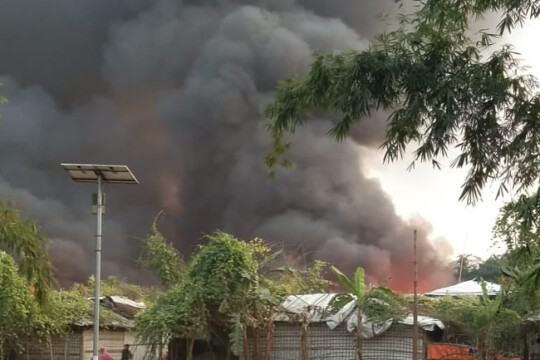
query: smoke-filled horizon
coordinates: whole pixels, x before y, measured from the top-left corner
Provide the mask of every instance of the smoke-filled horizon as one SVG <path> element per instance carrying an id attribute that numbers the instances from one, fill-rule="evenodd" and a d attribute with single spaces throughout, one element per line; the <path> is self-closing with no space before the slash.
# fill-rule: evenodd
<path id="1" fill-rule="evenodd" d="M 384 134 L 385 116 L 377 115 L 355 128 L 351 139 L 339 144 L 326 135 L 331 119 L 319 118 L 296 135 L 290 158 L 296 163 L 293 170 L 279 170 L 275 180 L 270 180 L 261 160 L 270 145 L 261 113 L 279 79 L 306 72 L 312 51 L 332 52 L 364 48 L 379 25 L 376 13 L 389 10 L 392 2 L 343 0 L 329 2 L 321 0 L 208 1 L 144 0 L 107 1 L 62 0 L 35 3 L 28 0 L 5 0 L 0 15 L 0 94 L 9 101 L 0 107 L 0 197 L 14 201 L 26 216 L 36 219 L 51 242 L 50 248 L 61 283 L 84 280 L 93 270 L 94 221 L 90 213 L 90 196 L 95 187 L 72 183 L 58 164 L 62 162 L 127 163 L 142 183 L 138 186 L 106 186 L 107 208 L 104 227 L 103 272 L 138 281 L 142 275 L 135 263 L 142 241 L 158 211 L 165 210 L 164 234 L 185 254 L 189 254 L 203 234 L 220 229 L 242 238 L 261 237 L 270 242 L 307 253 L 308 257 L 327 260 L 348 271 L 362 264 L 372 282 L 388 281 L 396 289 L 407 291 L 412 283 L 412 234 L 415 227 L 419 229 L 419 283 L 424 289 L 446 283 L 450 277 L 446 263 L 450 247 L 442 238 L 435 246 L 428 238 L 432 227 L 422 219 L 412 223 L 400 218 L 378 181 L 365 176 L 362 148 L 378 147 Z"/>

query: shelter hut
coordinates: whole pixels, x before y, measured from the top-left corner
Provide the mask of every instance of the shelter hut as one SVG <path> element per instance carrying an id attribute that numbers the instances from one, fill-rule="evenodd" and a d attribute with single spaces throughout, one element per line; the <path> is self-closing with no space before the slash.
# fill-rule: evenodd
<path id="1" fill-rule="evenodd" d="M 147 346 L 137 343 L 135 334 L 133 330 L 133 316 L 144 307 L 144 304 L 138 303 L 126 298 L 117 296 L 100 297 L 101 311 L 99 345 L 106 348 L 115 359 L 120 359 L 124 344 L 131 344 L 131 350 L 134 355 L 134 360 L 143 360 L 147 351 Z M 17 356 L 16 360 L 87 360 L 92 358 L 93 344 L 93 321 L 92 316 L 75 321 L 71 326 L 69 331 L 65 334 L 53 335 L 47 340 L 41 342 L 29 337 L 25 342 L 24 351 Z"/>
<path id="2" fill-rule="evenodd" d="M 249 332 L 247 344 L 249 358 L 260 358 L 256 355 L 257 351 L 262 358 L 274 360 L 286 360 L 308 359 L 312 360 L 327 359 L 356 359 L 356 335 L 357 311 L 353 300 L 336 312 L 330 309 L 331 302 L 338 294 L 291 295 L 282 303 L 280 311 L 274 315 L 271 336 Z M 413 347 L 413 319 L 411 315 L 403 319 L 391 319 L 375 324 L 364 317 L 362 332 L 363 340 L 363 360 L 410 360 Z M 425 316 L 419 316 L 418 359 L 426 359 L 425 345 L 437 332 L 441 332 L 444 326 L 439 320 Z"/>

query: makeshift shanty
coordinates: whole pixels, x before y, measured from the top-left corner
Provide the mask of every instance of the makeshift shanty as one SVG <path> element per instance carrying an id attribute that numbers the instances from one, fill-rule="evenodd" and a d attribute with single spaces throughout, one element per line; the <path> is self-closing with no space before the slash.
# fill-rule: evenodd
<path id="1" fill-rule="evenodd" d="M 433 297 L 452 296 L 456 297 L 473 296 L 481 296 L 483 293 L 482 286 L 482 282 L 476 279 L 466 281 L 450 286 L 434 290 L 425 294 L 427 296 Z M 497 284 L 489 282 L 485 282 L 488 297 L 489 296 L 496 296 L 501 290 L 501 286 Z"/>
<path id="2" fill-rule="evenodd" d="M 274 360 L 294 360 L 301 359 L 320 360 L 325 359 L 347 360 L 356 358 L 356 335 L 357 313 L 354 300 L 334 312 L 329 306 L 338 294 L 312 294 L 310 295 L 296 295 L 287 297 L 273 317 L 272 332 L 249 331 L 247 343 L 249 359 L 258 358 L 257 353 L 263 358 Z M 378 323 L 370 322 L 367 318 L 363 318 L 362 334 L 363 338 L 363 360 L 411 360 L 413 345 L 413 319 L 411 315 L 403 319 L 395 320 L 391 319 Z M 426 359 L 425 346 L 431 336 L 441 332 L 444 326 L 439 320 L 424 316 L 419 316 L 418 359 Z"/>
<path id="3" fill-rule="evenodd" d="M 124 344 L 129 344 L 135 360 L 143 360 L 148 348 L 142 344 L 137 344 L 132 321 L 135 314 L 145 306 L 123 297 L 113 296 L 99 298 L 102 306 L 101 315 L 99 343 L 101 347 L 105 347 L 114 359 L 120 359 Z M 80 319 L 72 324 L 69 332 L 61 335 L 52 335 L 48 340 L 38 341 L 30 336 L 25 343 L 23 352 L 17 355 L 16 359 L 25 360 L 86 360 L 92 358 L 93 336 L 93 320 L 91 316 L 87 318 Z"/>

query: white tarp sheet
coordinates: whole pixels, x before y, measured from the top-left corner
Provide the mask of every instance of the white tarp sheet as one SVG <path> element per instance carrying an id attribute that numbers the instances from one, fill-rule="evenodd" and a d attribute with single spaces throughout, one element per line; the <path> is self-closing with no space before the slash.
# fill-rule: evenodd
<path id="1" fill-rule="evenodd" d="M 478 296 L 482 295 L 482 287 L 480 282 L 475 279 L 456 284 L 451 286 L 434 290 L 425 294 L 427 296 L 437 297 L 444 296 Z M 498 294 L 501 290 L 501 286 L 497 284 L 489 282 L 486 282 L 486 289 L 489 296 L 494 296 Z"/>
<path id="2" fill-rule="evenodd" d="M 286 298 L 282 305 L 282 312 L 277 313 L 274 317 L 274 321 L 292 321 L 300 315 L 305 317 L 310 322 L 325 322 L 330 329 L 333 329 L 345 322 L 347 329 L 350 333 L 356 329 L 357 319 L 357 315 L 355 301 L 351 301 L 342 307 L 338 312 L 331 314 L 329 310 L 329 305 L 333 299 L 337 294 L 309 294 L 307 295 L 292 295 Z M 395 322 L 391 319 L 385 322 L 373 323 L 363 316 L 362 334 L 364 338 L 370 338 L 382 334 Z M 444 329 L 444 324 L 439 320 L 425 316 L 418 316 L 418 323 L 421 328 L 427 331 L 433 331 L 437 328 Z M 403 319 L 396 322 L 408 325 L 413 325 L 413 317 L 411 315 Z"/>

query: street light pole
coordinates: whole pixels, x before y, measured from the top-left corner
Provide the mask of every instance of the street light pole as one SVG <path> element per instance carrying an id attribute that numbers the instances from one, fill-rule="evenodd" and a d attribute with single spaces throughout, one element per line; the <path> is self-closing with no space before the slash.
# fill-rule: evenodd
<path id="1" fill-rule="evenodd" d="M 98 173 L 97 176 L 97 229 L 95 243 L 95 270 L 94 303 L 94 316 L 93 339 L 93 360 L 98 360 L 99 329 L 100 321 L 99 317 L 100 305 L 100 292 L 101 270 L 101 253 L 102 249 L 101 245 L 102 241 L 102 224 L 103 206 L 102 199 L 103 201 L 102 190 L 102 175 Z"/>
<path id="2" fill-rule="evenodd" d="M 102 188 L 103 183 L 130 184 L 138 184 L 138 181 L 127 166 L 123 165 L 76 164 L 60 164 L 68 173 L 73 180 L 77 182 L 97 183 L 97 198 L 95 202 L 97 219 L 97 227 L 95 243 L 95 272 L 94 301 L 93 344 L 93 360 L 98 360 L 99 338 L 100 291 L 101 271 L 102 235 L 102 218 L 104 211 L 104 198 Z"/>

